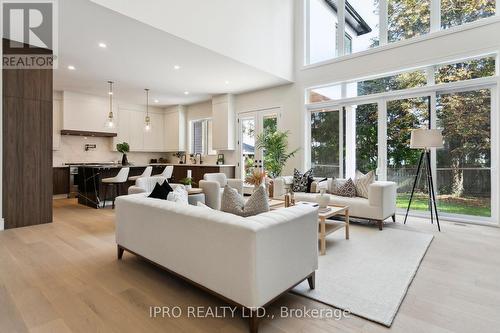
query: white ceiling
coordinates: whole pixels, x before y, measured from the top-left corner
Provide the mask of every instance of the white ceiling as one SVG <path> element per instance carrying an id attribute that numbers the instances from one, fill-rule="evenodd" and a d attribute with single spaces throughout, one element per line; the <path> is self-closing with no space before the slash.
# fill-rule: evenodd
<path id="1" fill-rule="evenodd" d="M 187 41 L 86 0 L 67 0 L 59 2 L 59 68 L 54 71 L 54 90 L 68 90 L 96 95 L 107 96 L 107 80 L 115 81 L 115 92 L 117 100 L 138 104 L 145 104 L 144 88 L 151 88 L 151 101 L 158 98 L 160 106 L 178 104 L 188 104 L 209 99 L 212 95 L 226 93 L 237 93 L 289 83 L 289 81 Z M 99 41 L 107 44 L 107 48 L 103 49 L 98 46 Z M 77 70 L 71 71 L 67 69 L 68 64 L 75 66 Z M 181 69 L 175 70 L 173 65 L 180 65 Z M 189 91 L 189 95 L 185 95 L 183 91 Z"/>

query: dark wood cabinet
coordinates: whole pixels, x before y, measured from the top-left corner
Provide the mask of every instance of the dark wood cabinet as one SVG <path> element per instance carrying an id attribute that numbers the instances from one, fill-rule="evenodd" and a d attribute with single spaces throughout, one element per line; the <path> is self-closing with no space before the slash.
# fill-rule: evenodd
<path id="1" fill-rule="evenodd" d="M 3 140 L 3 207 L 2 211 L 6 229 L 52 222 L 52 194 L 53 190 L 52 149 L 52 103 L 53 85 L 52 69 L 4 69 L 2 70 L 3 92 L 3 126 L 2 130 Z M 3 38 L 3 54 L 17 54 L 15 50 L 9 48 L 9 41 Z M 49 50 L 29 49 L 34 53 L 42 51 L 51 55 Z"/>
<path id="2" fill-rule="evenodd" d="M 181 179 L 186 178 L 188 169 L 192 171 L 192 175 L 193 181 L 197 184 L 192 187 L 198 187 L 199 181 L 203 179 L 204 174 L 209 173 L 225 173 L 228 178 L 235 178 L 235 166 L 215 166 L 193 165 L 175 165 L 173 172 L 173 183 L 178 183 Z"/>
<path id="3" fill-rule="evenodd" d="M 70 189 L 69 188 L 69 167 L 54 167 L 53 170 L 53 195 L 64 194 L 68 194 Z"/>

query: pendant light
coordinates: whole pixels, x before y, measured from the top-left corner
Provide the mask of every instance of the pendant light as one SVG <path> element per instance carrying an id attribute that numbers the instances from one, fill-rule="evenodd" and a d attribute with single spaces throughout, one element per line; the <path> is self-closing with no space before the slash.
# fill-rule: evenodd
<path id="1" fill-rule="evenodd" d="M 145 89 L 146 93 L 146 110 L 145 125 L 144 130 L 146 131 L 150 131 L 151 129 L 151 121 L 149 115 L 149 89 Z"/>
<path id="2" fill-rule="evenodd" d="M 108 81 L 109 87 L 109 92 L 108 90 L 109 98 L 109 111 L 108 116 L 106 120 L 105 127 L 109 129 L 111 129 L 115 127 L 113 109 L 113 83 L 112 81 Z"/>

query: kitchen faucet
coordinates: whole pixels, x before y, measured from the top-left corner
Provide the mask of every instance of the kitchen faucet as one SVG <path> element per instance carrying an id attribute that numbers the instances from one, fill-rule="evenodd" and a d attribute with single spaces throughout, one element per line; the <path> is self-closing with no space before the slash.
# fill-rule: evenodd
<path id="1" fill-rule="evenodd" d="M 195 161 L 196 163 L 196 158 L 199 154 L 199 164 L 202 164 L 203 160 L 202 162 L 202 157 L 201 153 L 196 153 L 195 156 Z"/>

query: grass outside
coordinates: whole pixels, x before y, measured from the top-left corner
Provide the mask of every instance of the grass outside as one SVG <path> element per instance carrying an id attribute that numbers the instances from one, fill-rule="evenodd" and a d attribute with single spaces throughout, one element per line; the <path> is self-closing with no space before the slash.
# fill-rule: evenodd
<path id="1" fill-rule="evenodd" d="M 463 197 L 459 198 L 446 195 L 441 196 L 437 196 L 438 201 L 437 205 L 439 213 L 445 213 L 476 216 L 489 217 L 491 216 L 490 198 L 465 198 Z M 416 193 L 412 199 L 411 210 L 429 210 L 428 203 L 428 194 Z M 397 202 L 397 207 L 407 210 L 410 194 L 406 193 L 398 193 Z"/>

